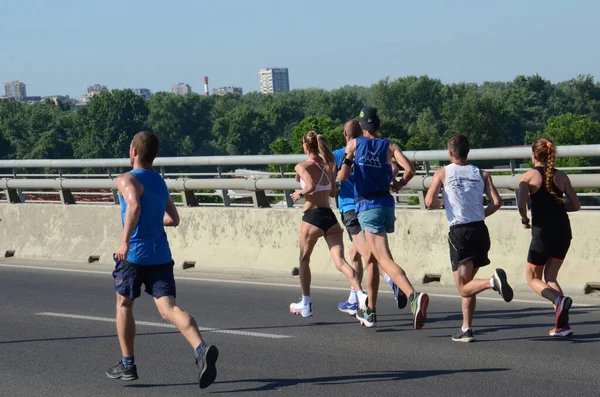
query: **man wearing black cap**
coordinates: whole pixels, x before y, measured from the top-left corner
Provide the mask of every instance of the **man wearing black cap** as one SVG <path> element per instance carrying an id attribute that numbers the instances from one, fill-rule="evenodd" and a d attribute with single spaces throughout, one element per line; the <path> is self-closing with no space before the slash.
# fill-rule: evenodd
<path id="1" fill-rule="evenodd" d="M 338 181 L 343 182 L 350 176 L 353 166 L 356 210 L 361 227 L 365 234 L 367 244 L 382 268 L 409 298 L 414 319 L 413 324 L 415 330 L 424 327 L 429 299 L 428 294 L 416 292 L 401 267 L 395 263 L 388 246 L 387 233 L 393 233 L 395 221 L 395 201 L 389 191 L 392 177 L 392 162 L 393 158 L 404 170 L 404 174 L 400 181 L 396 181 L 394 188 L 399 189 L 407 184 L 415 172 L 413 165 L 404 155 L 396 144 L 378 137 L 380 122 L 376 108 L 364 107 L 360 114 L 360 124 L 364 135 L 347 143 L 345 157 L 338 175 Z M 367 311 L 362 315 L 357 314 L 357 318 L 365 325 L 371 325 L 376 322 L 375 301 L 370 294 Z"/>

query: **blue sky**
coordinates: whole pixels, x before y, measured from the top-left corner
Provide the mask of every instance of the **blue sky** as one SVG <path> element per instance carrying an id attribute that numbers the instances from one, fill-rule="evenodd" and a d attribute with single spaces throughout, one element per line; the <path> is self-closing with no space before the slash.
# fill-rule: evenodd
<path id="1" fill-rule="evenodd" d="M 369 85 L 387 76 L 428 75 L 446 82 L 508 81 L 520 74 L 539 74 L 555 82 L 586 74 L 600 78 L 600 22 L 600 2 L 580 0 L 565 1 L 551 0 L 447 0 L 382 0 L 374 1 L 330 0 L 293 2 L 289 0 L 101 0 L 1 0 L 0 5 L 0 82 L 20 80 L 26 83 L 29 95 L 67 94 L 79 98 L 89 84 L 101 83 L 111 88 L 148 88 L 154 91 L 167 91 L 177 82 L 188 82 L 195 92 L 203 92 L 203 76 L 208 75 L 210 87 L 241 85 L 246 92 L 258 90 L 258 69 L 267 66 L 289 67 L 291 88 L 318 87 L 332 89 L 348 84 Z"/>

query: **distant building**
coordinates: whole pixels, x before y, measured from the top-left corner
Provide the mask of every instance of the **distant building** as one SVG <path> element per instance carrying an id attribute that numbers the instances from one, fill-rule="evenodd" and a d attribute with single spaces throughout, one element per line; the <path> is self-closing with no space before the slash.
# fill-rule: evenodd
<path id="1" fill-rule="evenodd" d="M 236 94 L 243 95 L 243 89 L 240 87 L 219 87 L 221 88 L 217 88 L 213 89 L 213 95 L 220 95 L 218 96 L 229 94 Z"/>
<path id="2" fill-rule="evenodd" d="M 182 83 L 178 83 L 178 84 L 172 86 L 172 93 L 178 95 L 182 96 L 188 94 L 192 92 L 191 86 L 187 84 Z"/>
<path id="3" fill-rule="evenodd" d="M 132 90 L 136 95 L 141 96 L 144 100 L 148 100 L 151 96 L 152 95 L 150 90 L 145 88 L 135 88 L 137 89 L 132 89 Z"/>
<path id="4" fill-rule="evenodd" d="M 281 92 L 286 92 L 290 90 L 289 85 L 289 74 L 287 68 L 267 68 L 259 70 L 259 91 L 264 94 L 268 93 Z"/>
<path id="5" fill-rule="evenodd" d="M 27 97 L 26 90 L 26 85 L 19 81 L 12 81 L 14 82 L 5 83 L 5 96 L 8 98 L 14 98 L 20 100 Z"/>
<path id="6" fill-rule="evenodd" d="M 50 96 L 42 97 L 42 101 L 50 100 L 56 104 L 59 102 L 64 103 L 66 103 L 70 101 L 70 97 L 67 95 L 68 96 L 58 95 L 53 95 L 55 96 Z"/>
<path id="7" fill-rule="evenodd" d="M 108 91 L 108 90 L 107 86 L 98 84 L 94 84 L 96 85 L 88 86 L 87 89 L 87 94 L 83 94 L 81 97 L 81 105 L 85 105 L 90 101 L 93 96 L 98 94 L 99 93 L 104 91 Z"/>
<path id="8" fill-rule="evenodd" d="M 25 103 L 38 103 L 42 101 L 42 97 L 40 96 L 31 96 L 27 97 L 19 98 L 18 100 Z"/>
<path id="9" fill-rule="evenodd" d="M 107 86 L 98 84 L 94 84 L 96 85 L 88 86 L 87 88 L 87 92 L 88 94 L 97 93 L 104 91 L 108 91 L 108 90 Z"/>

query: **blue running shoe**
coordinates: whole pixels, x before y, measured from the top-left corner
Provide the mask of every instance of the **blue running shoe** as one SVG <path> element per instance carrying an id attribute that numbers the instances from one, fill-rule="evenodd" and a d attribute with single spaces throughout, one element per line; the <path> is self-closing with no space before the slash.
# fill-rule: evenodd
<path id="1" fill-rule="evenodd" d="M 403 309 L 407 304 L 407 300 L 408 302 L 406 295 L 400 290 L 398 286 L 394 283 L 393 285 L 392 283 L 392 288 L 397 304 L 398 309 Z"/>
<path id="2" fill-rule="evenodd" d="M 344 302 L 343 302 L 338 305 L 338 309 L 342 312 L 347 313 L 350 315 L 356 315 L 358 311 L 358 307 L 357 303 L 350 303 L 346 301 Z"/>

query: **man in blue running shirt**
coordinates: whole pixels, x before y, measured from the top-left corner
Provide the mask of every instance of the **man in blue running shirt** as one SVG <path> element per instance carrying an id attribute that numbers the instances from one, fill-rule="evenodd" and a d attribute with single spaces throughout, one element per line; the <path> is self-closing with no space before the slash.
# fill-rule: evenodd
<path id="1" fill-rule="evenodd" d="M 141 285 L 145 285 L 145 291 L 153 297 L 158 310 L 163 318 L 176 326 L 191 345 L 194 350 L 199 371 L 198 381 L 200 388 L 208 387 L 216 379 L 217 373 L 215 364 L 218 357 L 218 349 L 213 345 L 208 345 L 204 343 L 195 320 L 192 316 L 178 307 L 175 302 L 176 290 L 173 268 L 174 264 L 164 227 L 168 226 L 175 227 L 179 225 L 179 216 L 176 208 L 171 199 L 165 182 L 160 174 L 152 170 L 152 164 L 159 151 L 159 141 L 156 135 L 144 131 L 135 135 L 130 146 L 130 158 L 133 170 L 116 178 L 116 184 L 120 192 L 121 212 L 123 227 L 121 244 L 114 256 L 116 264 L 113 274 L 117 305 L 116 322 L 122 357 L 117 365 L 108 369 L 105 374 L 110 378 L 130 381 L 138 379 L 137 368 L 134 361 L 135 324 L 133 314 L 133 301 L 141 295 Z"/>
<path id="2" fill-rule="evenodd" d="M 349 178 L 353 169 L 355 206 L 359 222 L 366 238 L 367 250 L 372 252 L 381 267 L 409 298 L 414 321 L 413 325 L 414 329 L 421 329 L 425 323 L 429 298 L 427 294 L 416 292 L 402 268 L 395 263 L 389 248 L 387 234 L 395 231 L 395 201 L 390 192 L 390 181 L 392 177 L 392 162 L 393 158 L 404 170 L 404 175 L 396 185 L 397 189 L 405 186 L 414 175 L 414 167 L 396 144 L 378 137 L 380 122 L 376 108 L 364 107 L 360 114 L 360 125 L 363 131 L 363 136 L 347 142 L 344 158 L 337 178 L 342 182 Z M 375 308 L 370 302 L 363 316 L 366 322 L 374 322 L 376 318 Z"/>
<path id="3" fill-rule="evenodd" d="M 366 255 L 364 251 L 366 242 L 359 222 L 355 211 L 353 175 L 351 175 L 347 180 L 339 184 L 339 191 L 337 199 L 342 221 L 347 231 L 351 241 L 349 249 L 349 254 L 352 261 L 352 265 L 361 281 L 363 274 L 363 265 L 360 257 Z M 338 306 L 338 310 L 352 315 L 356 315 L 358 311 L 358 299 L 355 291 L 352 287 L 347 301 L 342 302 Z M 358 120 L 350 120 L 345 123 L 343 133 L 347 143 L 351 140 L 359 137 L 363 134 Z M 394 293 L 398 308 L 402 309 L 406 306 L 407 298 L 399 288 L 395 285 L 391 279 L 382 269 L 378 269 L 380 274 L 392 288 Z M 345 147 L 333 151 L 336 158 L 336 166 L 339 171 L 343 161 L 345 151 Z M 370 284 L 369 290 L 378 288 L 378 278 L 376 277 Z M 376 324 L 364 322 L 361 317 L 360 319 L 364 326 L 371 327 Z M 377 271 L 375 271 L 373 276 L 377 276 Z M 377 282 L 377 285 L 372 285 L 373 282 Z M 371 297 L 371 301 L 375 300 Z"/>

